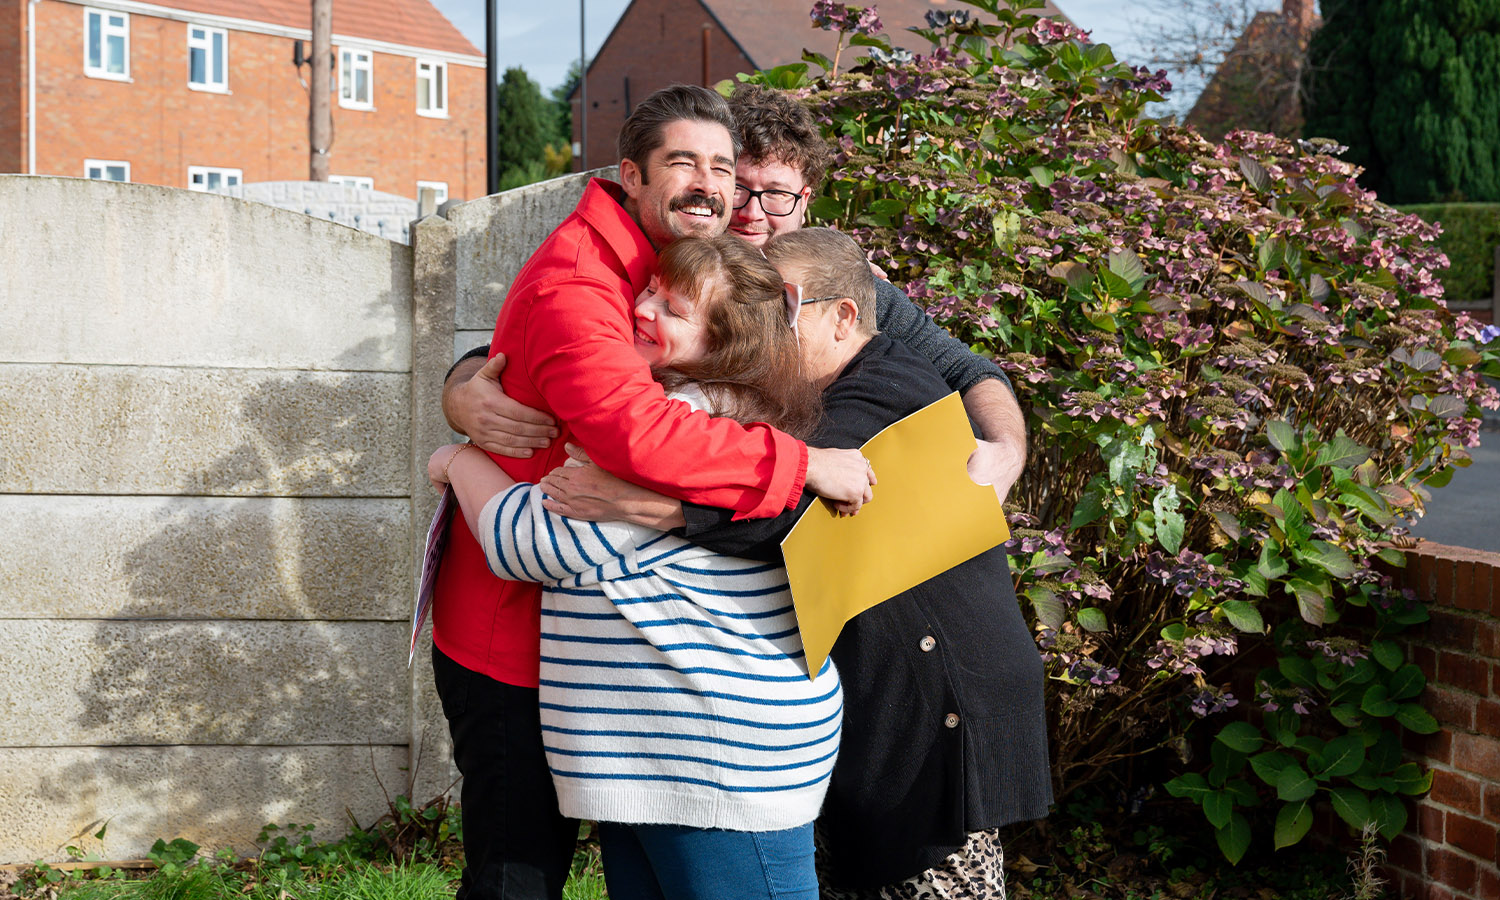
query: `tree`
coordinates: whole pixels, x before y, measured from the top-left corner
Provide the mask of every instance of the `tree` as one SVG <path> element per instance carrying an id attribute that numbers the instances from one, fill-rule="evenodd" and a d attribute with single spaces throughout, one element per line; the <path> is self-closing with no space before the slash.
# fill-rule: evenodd
<path id="1" fill-rule="evenodd" d="M 555 131 L 557 140 L 570 147 L 572 142 L 572 107 L 571 96 L 581 82 L 581 68 L 578 61 L 574 60 L 569 67 L 567 75 L 562 83 L 552 89 L 550 96 L 554 106 L 555 120 Z"/>
<path id="2" fill-rule="evenodd" d="M 515 178 L 511 171 L 523 171 L 542 165 L 544 149 L 554 137 L 555 119 L 541 93 L 539 86 L 519 66 L 506 69 L 498 90 L 496 126 L 498 134 L 497 165 L 503 182 Z"/>
<path id="3" fill-rule="evenodd" d="M 1349 147 L 1346 158 L 1365 168 L 1361 182 L 1391 204 L 1447 200 L 1500 201 L 1500 0 L 1323 0 L 1324 24 L 1309 47 L 1312 67 L 1307 83 L 1306 134 L 1329 137 Z"/>
<path id="4" fill-rule="evenodd" d="M 1209 139 L 1219 140 L 1232 129 L 1248 129 L 1296 137 L 1301 125 L 1300 85 L 1307 58 L 1308 37 L 1313 26 L 1313 0 L 1157 0 L 1146 0 L 1143 4 L 1146 26 L 1138 26 L 1149 51 L 1151 68 L 1164 67 L 1181 81 L 1177 104 L 1167 107 Z"/>

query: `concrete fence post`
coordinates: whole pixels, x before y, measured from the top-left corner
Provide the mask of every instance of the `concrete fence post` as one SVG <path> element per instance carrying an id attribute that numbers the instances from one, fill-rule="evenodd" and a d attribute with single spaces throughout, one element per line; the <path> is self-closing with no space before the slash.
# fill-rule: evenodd
<path id="1" fill-rule="evenodd" d="M 430 215 L 412 225 L 413 272 L 411 414 L 411 534 L 412 584 L 408 596 L 414 599 L 424 552 L 426 532 L 439 499 L 428 483 L 426 462 L 433 449 L 452 438 L 441 412 L 442 382 L 452 359 L 456 289 L 455 258 L 455 229 L 445 218 Z M 446 721 L 434 687 L 427 652 L 431 626 L 429 621 L 419 642 L 411 673 L 411 729 L 410 758 L 411 800 L 421 804 L 449 788 L 457 778 Z"/>

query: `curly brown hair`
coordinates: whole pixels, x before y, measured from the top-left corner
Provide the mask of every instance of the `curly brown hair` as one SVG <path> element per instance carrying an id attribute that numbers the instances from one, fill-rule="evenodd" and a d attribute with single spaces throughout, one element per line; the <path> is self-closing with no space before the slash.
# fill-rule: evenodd
<path id="1" fill-rule="evenodd" d="M 700 384 L 716 413 L 744 423 L 764 422 L 797 438 L 807 438 L 816 426 L 821 412 L 820 392 L 804 374 L 800 350 L 788 319 L 782 277 L 766 258 L 742 239 L 728 234 L 710 238 L 686 237 L 674 241 L 661 253 L 657 278 L 676 293 L 693 298 L 706 326 L 708 353 L 698 362 L 652 372 L 668 391 L 693 383 Z"/>
<path id="2" fill-rule="evenodd" d="M 742 160 L 755 165 L 771 162 L 782 162 L 800 171 L 808 187 L 816 193 L 831 161 L 829 148 L 812 113 L 803 103 L 786 93 L 758 85 L 742 84 L 737 87 L 729 98 L 742 145 L 740 156 Z"/>

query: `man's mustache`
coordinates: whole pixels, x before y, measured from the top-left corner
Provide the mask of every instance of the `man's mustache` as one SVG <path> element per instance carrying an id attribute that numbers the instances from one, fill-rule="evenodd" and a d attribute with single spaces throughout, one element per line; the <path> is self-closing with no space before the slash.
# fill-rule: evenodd
<path id="1" fill-rule="evenodd" d="M 725 209 L 724 202 L 720 199 L 711 195 L 695 194 L 683 194 L 673 199 L 669 205 L 670 210 L 675 211 L 691 206 L 695 207 L 702 206 L 707 206 L 716 218 L 723 215 Z"/>

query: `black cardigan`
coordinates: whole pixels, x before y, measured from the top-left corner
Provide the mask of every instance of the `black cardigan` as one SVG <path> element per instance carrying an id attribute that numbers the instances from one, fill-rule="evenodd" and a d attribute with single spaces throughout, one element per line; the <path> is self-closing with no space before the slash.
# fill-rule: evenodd
<path id="1" fill-rule="evenodd" d="M 848 887 L 873 887 L 899 881 L 932 866 L 963 845 L 969 832 L 1045 816 L 1052 801 L 1040 656 L 1016 601 L 1005 551 L 999 546 L 867 611 L 846 625 L 831 654 L 845 686 L 845 718 L 840 753 L 818 825 L 829 848 L 834 882 Z M 824 394 L 824 417 L 813 446 L 856 448 L 889 425 L 950 392 L 932 365 L 881 334 L 861 350 Z M 779 542 L 814 498 L 806 493 L 797 507 L 774 519 L 731 521 L 731 512 L 685 504 L 686 538 L 723 554 L 780 561 Z M 899 552 L 899 548 L 870 548 L 871 552 Z"/>

